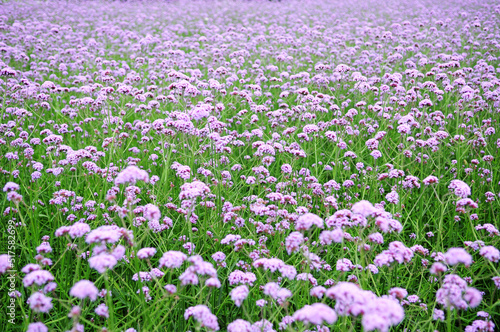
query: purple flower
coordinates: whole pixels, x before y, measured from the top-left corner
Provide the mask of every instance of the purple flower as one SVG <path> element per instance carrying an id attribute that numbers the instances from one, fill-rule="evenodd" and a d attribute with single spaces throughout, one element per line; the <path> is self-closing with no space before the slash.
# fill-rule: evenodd
<path id="1" fill-rule="evenodd" d="M 450 307 L 464 310 L 470 307 L 475 307 L 479 305 L 482 299 L 481 293 L 475 289 L 467 286 L 467 282 L 455 274 L 450 274 L 445 276 L 442 287 L 436 292 L 436 301 L 441 304 L 446 308 Z"/>
<path id="2" fill-rule="evenodd" d="M 482 247 L 480 251 L 480 255 L 492 262 L 498 262 L 500 258 L 500 251 L 496 248 L 492 246 L 484 246 L 486 247 Z"/>
<path id="3" fill-rule="evenodd" d="M 462 198 L 466 198 L 471 195 L 471 190 L 469 186 L 464 182 L 460 180 L 452 180 L 449 186 L 448 187 L 449 189 L 453 189 L 455 194 L 456 195 Z"/>
<path id="4" fill-rule="evenodd" d="M 344 233 L 341 228 L 336 228 L 335 230 L 331 231 L 326 230 L 321 232 L 320 236 L 319 237 L 320 243 L 323 245 L 329 245 L 334 242 L 336 243 L 340 243 L 342 242 L 344 237 Z"/>
<path id="5" fill-rule="evenodd" d="M 54 279 L 53 275 L 48 271 L 44 270 L 36 270 L 32 272 L 31 272 L 24 277 L 23 282 L 24 287 L 28 287 L 34 284 L 41 286 L 47 283 L 48 282 L 55 280 Z"/>
<path id="6" fill-rule="evenodd" d="M 351 210 L 354 214 L 358 214 L 361 215 L 366 218 L 372 215 L 377 212 L 377 210 L 369 201 L 363 200 L 356 203 L 352 206 Z"/>
<path id="7" fill-rule="evenodd" d="M 100 304 L 95 310 L 95 312 L 97 315 L 102 317 L 109 318 L 109 314 L 108 307 L 104 304 Z"/>
<path id="8" fill-rule="evenodd" d="M 101 254 L 94 256 L 93 256 L 88 260 L 89 262 L 90 267 L 96 270 L 100 273 L 104 273 L 107 269 L 112 269 L 117 263 L 117 262 L 116 258 L 112 255 L 105 253 L 101 253 Z"/>
<path id="9" fill-rule="evenodd" d="M 215 253 L 211 256 L 213 260 L 217 262 L 221 262 L 225 260 L 226 256 L 224 253 L 219 251 Z"/>
<path id="10" fill-rule="evenodd" d="M 232 285 L 239 284 L 239 283 L 252 285 L 256 281 L 256 277 L 254 273 L 250 272 L 243 272 L 239 270 L 234 270 L 236 271 L 231 272 L 228 278 L 229 284 Z"/>
<path id="11" fill-rule="evenodd" d="M 343 272 L 347 272 L 354 268 L 354 266 L 352 262 L 348 259 L 346 258 L 342 258 L 344 259 L 339 259 L 336 264 L 336 270 L 339 271 Z"/>
<path id="12" fill-rule="evenodd" d="M 386 265 L 388 266 L 395 261 L 401 264 L 408 262 L 413 258 L 414 254 L 412 250 L 408 248 L 402 243 L 398 241 L 394 241 L 389 244 L 389 250 L 385 250 L 374 258 L 374 264 L 377 266 L 381 266 Z"/>
<path id="13" fill-rule="evenodd" d="M 196 305 L 185 310 L 184 317 L 187 321 L 191 317 L 192 317 L 201 324 L 201 327 L 205 327 L 210 330 L 217 331 L 219 330 L 219 326 L 217 320 L 217 316 L 213 315 L 208 307 L 204 305 Z"/>
<path id="14" fill-rule="evenodd" d="M 292 166 L 288 164 L 283 164 L 281 167 L 281 171 L 286 174 L 291 174 L 293 169 L 292 170 Z"/>
<path id="15" fill-rule="evenodd" d="M 334 310 L 325 304 L 321 303 L 315 303 L 311 305 L 306 305 L 301 309 L 297 310 L 292 316 L 295 321 L 301 321 L 307 324 L 319 325 L 323 325 L 325 322 L 329 324 L 333 324 L 337 320 L 337 316 Z"/>
<path id="16" fill-rule="evenodd" d="M 301 230 L 308 230 L 314 225 L 315 225 L 319 228 L 323 228 L 323 219 L 316 215 L 311 213 L 306 213 L 298 218 L 295 225 L 296 230 L 300 231 Z"/>
<path id="17" fill-rule="evenodd" d="M 181 252 L 177 251 L 169 251 L 164 253 L 159 262 L 159 268 L 165 267 L 170 268 L 179 268 L 182 264 L 187 258 L 187 257 L 188 256 Z"/>
<path id="18" fill-rule="evenodd" d="M 407 290 L 403 288 L 395 287 L 393 288 L 391 288 L 389 292 L 389 295 L 400 300 L 405 299 L 408 294 Z"/>
<path id="19" fill-rule="evenodd" d="M 27 332 L 48 332 L 48 328 L 44 324 L 40 322 L 35 322 L 37 323 L 30 323 L 28 327 Z"/>
<path id="20" fill-rule="evenodd" d="M 354 284 L 349 282 L 339 282 L 338 284 L 326 291 L 325 296 L 336 301 L 335 310 L 341 316 L 351 315 L 356 316 L 364 312 L 364 308 L 366 304 L 376 298 L 376 295 L 372 292 L 363 290 Z"/>
<path id="21" fill-rule="evenodd" d="M 88 233 L 86 237 L 86 242 L 90 244 L 93 243 L 98 243 L 102 242 L 107 243 L 115 243 L 127 232 L 125 229 L 114 226 L 102 226 Z"/>
<path id="22" fill-rule="evenodd" d="M 304 237 L 301 233 L 297 232 L 293 232 L 288 235 L 288 236 L 285 241 L 286 250 L 289 255 L 294 252 L 298 251 L 300 246 L 304 241 Z"/>
<path id="23" fill-rule="evenodd" d="M 138 168 L 139 167 L 133 166 L 128 166 L 122 171 L 118 174 L 114 181 L 115 185 L 125 184 L 127 183 L 133 185 L 138 181 L 142 181 L 147 182 L 149 181 L 149 176 L 147 172 Z"/>
<path id="24" fill-rule="evenodd" d="M 385 196 L 385 197 L 388 202 L 393 204 L 397 204 L 399 201 L 399 196 L 397 192 L 393 191 L 392 191 Z"/>
<path id="25" fill-rule="evenodd" d="M 156 248 L 148 247 L 147 248 L 143 248 L 138 251 L 136 256 L 140 259 L 144 259 L 152 257 L 156 254 L 157 251 Z"/>
<path id="26" fill-rule="evenodd" d="M 219 279 L 215 277 L 211 277 L 205 281 L 205 285 L 208 287 L 212 287 L 219 288 L 221 287 L 221 283 Z"/>
<path id="27" fill-rule="evenodd" d="M 247 297 L 249 293 L 249 289 L 246 285 L 242 285 L 233 289 L 230 293 L 231 298 L 235 303 L 236 306 L 240 307 L 242 303 Z"/>
<path id="28" fill-rule="evenodd" d="M 482 293 L 476 289 L 471 287 L 467 287 L 463 296 L 464 300 L 468 303 L 469 307 L 473 308 L 478 307 L 482 300 Z"/>
<path id="29" fill-rule="evenodd" d="M 177 292 L 177 290 L 176 286 L 171 284 L 168 284 L 164 286 L 164 288 L 169 294 L 173 294 Z"/>
<path id="30" fill-rule="evenodd" d="M 428 176 L 424 179 L 422 181 L 425 185 L 429 185 L 435 183 L 439 183 L 439 179 L 435 176 L 429 175 L 431 176 Z"/>
<path id="31" fill-rule="evenodd" d="M 10 256 L 6 254 L 2 254 L 1 256 L 0 254 L 0 274 L 4 274 L 5 273 L 10 269 L 12 268 L 12 265 Z"/>
<path id="32" fill-rule="evenodd" d="M 80 238 L 91 230 L 89 225 L 85 223 L 81 222 L 77 222 L 70 227 L 68 233 L 73 239 L 76 238 Z M 56 232 L 56 237 L 57 235 L 57 230 Z"/>
<path id="33" fill-rule="evenodd" d="M 433 264 L 429 270 L 430 273 L 436 275 L 447 271 L 447 267 L 444 264 L 437 262 Z"/>
<path id="34" fill-rule="evenodd" d="M 20 188 L 21 187 L 17 184 L 13 182 L 7 182 L 3 188 L 3 192 L 16 191 L 18 191 Z"/>
<path id="35" fill-rule="evenodd" d="M 256 301 L 256 306 L 261 307 L 263 307 L 269 302 L 264 299 L 260 299 Z"/>
<path id="36" fill-rule="evenodd" d="M 254 332 L 254 331 L 250 323 L 246 321 L 241 319 L 238 319 L 234 321 L 227 326 L 227 332 Z"/>
<path id="37" fill-rule="evenodd" d="M 35 292 L 28 298 L 27 303 L 29 304 L 31 309 L 35 312 L 40 312 L 45 313 L 49 312 L 52 308 L 53 306 L 51 302 L 53 298 L 50 298 L 39 292 Z"/>
<path id="38" fill-rule="evenodd" d="M 144 206 L 144 213 L 143 211 L 144 218 L 149 221 L 158 221 L 161 217 L 161 213 L 159 209 L 156 205 L 150 204 L 146 204 L 148 205 Z"/>
<path id="39" fill-rule="evenodd" d="M 453 266 L 462 263 L 467 267 L 471 265 L 472 263 L 472 256 L 465 251 L 465 249 L 461 248 L 450 248 L 446 253 L 444 256 L 447 264 Z"/>
<path id="40" fill-rule="evenodd" d="M 321 299 L 326 292 L 326 288 L 322 286 L 315 286 L 317 287 L 313 287 L 310 291 L 310 295 L 313 297 L 316 297 L 320 299 Z"/>
<path id="41" fill-rule="evenodd" d="M 78 298 L 83 299 L 88 297 L 91 301 L 95 301 L 99 292 L 98 290 L 91 281 L 85 280 L 80 280 L 72 287 L 70 291 L 70 295 Z"/>
<path id="42" fill-rule="evenodd" d="M 434 309 L 433 318 L 433 320 L 439 320 L 443 321 L 445 320 L 445 316 L 444 311 L 438 309 Z"/>
<path id="43" fill-rule="evenodd" d="M 184 200 L 190 200 L 194 199 L 198 197 L 203 197 L 209 193 L 210 193 L 210 191 L 209 187 L 202 182 L 200 181 L 194 181 L 191 183 L 186 183 L 180 187 L 181 191 L 179 195 L 179 199 Z"/>
<path id="44" fill-rule="evenodd" d="M 499 288 L 500 290 L 500 276 L 496 276 L 492 277 L 492 279 L 494 283 L 498 290 Z"/>
<path id="45" fill-rule="evenodd" d="M 403 320 L 405 315 L 402 307 L 396 300 L 389 298 L 377 298 L 368 302 L 364 309 L 364 314 L 362 320 L 362 324 L 365 331 L 372 331 L 377 329 L 382 332 L 389 331 L 390 327 L 399 324 Z"/>

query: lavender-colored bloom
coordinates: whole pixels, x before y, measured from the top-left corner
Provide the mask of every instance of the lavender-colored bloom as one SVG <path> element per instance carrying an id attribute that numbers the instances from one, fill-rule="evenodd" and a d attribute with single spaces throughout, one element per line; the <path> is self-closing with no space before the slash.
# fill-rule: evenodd
<path id="1" fill-rule="evenodd" d="M 161 217 L 161 213 L 159 209 L 156 205 L 150 204 L 146 204 L 148 205 L 144 206 L 144 213 L 143 211 L 144 218 L 149 221 L 158 221 Z"/>
<path id="2" fill-rule="evenodd" d="M 363 327 L 365 331 L 372 331 L 377 329 L 382 332 L 389 331 L 390 327 L 399 324 L 403 320 L 405 315 L 402 307 L 396 300 L 389 298 L 376 298 L 376 299 L 369 301 L 365 307 L 362 322 Z"/>
<path id="3" fill-rule="evenodd" d="M 394 241 L 389 244 L 389 250 L 385 250 L 381 253 L 375 257 L 374 262 L 375 265 L 380 267 L 385 265 L 389 266 L 391 264 L 395 261 L 401 264 L 408 262 L 413 258 L 414 254 L 412 250 L 408 248 L 402 243 L 398 241 Z"/>
<path id="4" fill-rule="evenodd" d="M 288 164 L 283 164 L 281 167 L 281 171 L 286 174 L 291 174 L 293 169 L 292 170 L 292 166 Z"/>
<path id="5" fill-rule="evenodd" d="M 445 320 L 445 316 L 444 311 L 438 309 L 434 309 L 433 315 L 433 319 L 435 320 L 439 320 L 443 321 Z"/>
<path id="6" fill-rule="evenodd" d="M 119 173 L 114 182 L 117 186 L 121 184 L 125 184 L 127 183 L 133 185 L 138 181 L 142 181 L 147 182 L 149 181 L 149 176 L 147 172 L 138 168 L 139 167 L 133 166 L 129 166 Z"/>
<path id="7" fill-rule="evenodd" d="M 480 255 L 492 262 L 498 262 L 500 259 L 500 251 L 496 248 L 492 246 L 484 246 L 486 247 L 482 247 L 480 251 Z"/>
<path id="8" fill-rule="evenodd" d="M 78 298 L 83 299 L 88 297 L 91 301 L 95 301 L 99 292 L 98 290 L 91 281 L 85 280 L 80 280 L 72 287 L 70 291 L 70 295 Z"/>
<path id="9" fill-rule="evenodd" d="M 497 289 L 500 289 L 500 276 L 494 276 L 493 278 L 492 276 L 492 281 L 493 281 Z"/>
<path id="10" fill-rule="evenodd" d="M 147 248 L 143 248 L 138 251 L 136 256 L 140 259 L 144 259 L 152 257 L 156 254 L 157 251 L 156 248 L 148 247 Z"/>
<path id="11" fill-rule="evenodd" d="M 389 295 L 400 300 L 401 300 L 407 297 L 408 293 L 406 289 L 397 287 L 396 287 L 389 289 Z"/>
<path id="12" fill-rule="evenodd" d="M 495 324 L 491 321 L 480 320 L 476 320 L 470 325 L 466 326 L 464 331 L 467 332 L 494 332 L 495 330 Z"/>
<path id="13" fill-rule="evenodd" d="M 109 318 L 109 314 L 108 307 L 104 304 L 100 304 L 95 310 L 95 312 L 97 315 L 102 317 Z"/>
<path id="14" fill-rule="evenodd" d="M 252 324 L 252 332 L 276 332 L 274 331 L 272 323 L 266 320 L 261 320 Z"/>
<path id="15" fill-rule="evenodd" d="M 177 288 L 176 286 L 171 284 L 168 284 L 164 286 L 165 290 L 170 294 L 173 294 L 177 292 Z"/>
<path id="16" fill-rule="evenodd" d="M 315 225 L 319 228 L 323 228 L 323 219 L 316 215 L 311 213 L 306 213 L 298 218 L 295 225 L 296 230 L 300 231 L 301 230 L 308 230 L 314 225 Z"/>
<path id="17" fill-rule="evenodd" d="M 247 321 L 240 319 L 238 319 L 234 321 L 227 326 L 227 332 L 254 332 L 250 323 Z"/>
<path id="18" fill-rule="evenodd" d="M 388 202 L 393 204 L 397 204 L 399 201 L 399 196 L 397 192 L 393 191 L 392 191 L 385 196 L 385 197 Z"/>
<path id="19" fill-rule="evenodd" d="M 112 255 L 105 253 L 101 253 L 101 254 L 94 256 L 92 256 L 89 260 L 89 266 L 97 271 L 102 274 L 103 273 L 108 269 L 112 269 L 117 263 L 117 262 L 116 258 Z"/>
<path id="20" fill-rule="evenodd" d="M 428 176 L 424 179 L 422 181 L 425 185 L 429 185 L 435 183 L 439 183 L 439 179 L 435 176 L 429 175 L 431 176 Z"/>
<path id="21" fill-rule="evenodd" d="M 326 291 L 325 296 L 336 301 L 335 310 L 340 316 L 345 316 L 350 314 L 356 316 L 362 313 L 366 304 L 376 298 L 375 294 L 369 291 L 362 290 L 357 286 L 348 282 L 339 282 L 338 284 Z"/>
<path id="22" fill-rule="evenodd" d="M 203 197 L 207 194 L 211 192 L 210 191 L 209 187 L 202 182 L 200 181 L 194 181 L 191 183 L 186 183 L 180 187 L 181 191 L 179 195 L 179 199 L 183 200 L 190 199 L 194 199 L 198 197 Z"/>
<path id="23" fill-rule="evenodd" d="M 242 285 L 233 289 L 230 293 L 231 298 L 235 303 L 236 306 L 240 307 L 244 299 L 246 299 L 249 293 L 249 289 L 246 285 Z"/>
<path id="24" fill-rule="evenodd" d="M 288 236 L 285 241 L 286 250 L 289 255 L 294 252 L 298 251 L 300 246 L 304 241 L 304 237 L 301 233 L 297 232 L 293 232 L 288 235 Z"/>
<path id="25" fill-rule="evenodd" d="M 49 312 L 52 308 L 54 304 L 51 303 L 52 299 L 39 292 L 35 292 L 28 298 L 27 303 L 29 304 L 31 309 L 35 312 L 40 312 L 45 313 Z"/>
<path id="26" fill-rule="evenodd" d="M 225 260 L 226 256 L 224 253 L 219 251 L 215 253 L 211 256 L 213 260 L 217 262 L 221 262 Z"/>
<path id="27" fill-rule="evenodd" d="M 473 308 L 478 307 L 482 300 L 482 293 L 476 289 L 471 287 L 467 287 L 463 296 L 464 300 L 468 303 L 469 307 Z"/>
<path id="28" fill-rule="evenodd" d="M 192 317 L 201 324 L 201 327 L 205 327 L 210 330 L 217 331 L 219 330 L 219 326 L 217 320 L 217 316 L 213 315 L 208 307 L 204 305 L 197 305 L 193 307 L 190 307 L 185 311 L 184 316 L 186 320 Z"/>
<path id="29" fill-rule="evenodd" d="M 310 291 L 310 295 L 313 297 L 316 297 L 320 299 L 321 299 L 326 292 L 326 288 L 322 286 L 315 286 L 317 287 L 313 287 Z"/>
<path id="30" fill-rule="evenodd" d="M 436 275 L 447 271 L 447 267 L 444 264 L 437 262 L 431 266 L 430 270 L 429 270 L 431 274 L 435 274 Z"/>
<path id="31" fill-rule="evenodd" d="M 111 254 L 117 261 L 123 258 L 124 254 L 125 256 L 126 249 L 123 245 L 119 245 L 115 247 L 111 253 Z"/>
<path id="32" fill-rule="evenodd" d="M 182 264 L 187 258 L 187 257 L 188 256 L 181 252 L 177 251 L 169 251 L 164 253 L 162 257 L 160 258 L 159 265 L 160 268 L 164 267 L 171 268 L 179 268 Z"/>
<path id="33" fill-rule="evenodd" d="M 42 269 L 40 265 L 36 264 L 32 264 L 30 263 L 23 267 L 21 271 L 22 272 L 26 274 L 31 273 L 29 272 L 40 270 Z"/>
<path id="34" fill-rule="evenodd" d="M 6 254 L 2 254 L 1 256 L 0 254 L 0 274 L 3 274 L 6 273 L 10 268 L 11 270 L 12 266 L 10 256 Z"/>
<path id="35" fill-rule="evenodd" d="M 20 188 L 21 187 L 17 184 L 13 182 L 8 182 L 4 185 L 3 190 L 3 192 L 16 191 L 18 191 Z"/>
<path id="36" fill-rule="evenodd" d="M 37 323 L 30 323 L 28 327 L 27 332 L 48 332 L 48 328 L 44 324 L 40 322 L 35 322 Z"/>
<path id="37" fill-rule="evenodd" d="M 116 243 L 122 236 L 125 230 L 116 226 L 102 226 L 88 233 L 86 237 L 86 242 L 90 244 L 93 243 L 97 243 L 101 242 L 108 243 Z"/>
<path id="38" fill-rule="evenodd" d="M 234 270 L 236 271 L 231 272 L 228 278 L 228 280 L 231 286 L 232 285 L 239 284 L 239 283 L 252 285 L 256 281 L 256 277 L 254 273 L 250 272 L 243 272 L 239 270 Z"/>
<path id="39" fill-rule="evenodd" d="M 264 299 L 260 299 L 256 301 L 256 306 L 260 307 L 264 307 L 268 302 L 268 301 Z"/>
<path id="40" fill-rule="evenodd" d="M 46 294 L 52 292 L 57 288 L 57 284 L 54 282 L 50 282 L 43 288 L 43 292 Z"/>
<path id="41" fill-rule="evenodd" d="M 339 271 L 343 272 L 347 272 L 354 268 L 354 266 L 352 262 L 348 259 L 346 258 L 342 258 L 344 259 L 339 259 L 336 264 L 336 270 Z"/>
<path id="42" fill-rule="evenodd" d="M 73 239 L 76 238 L 80 238 L 91 230 L 89 225 L 85 223 L 81 222 L 77 222 L 70 227 L 68 233 Z"/>
<path id="43" fill-rule="evenodd" d="M 455 274 L 450 274 L 445 276 L 442 287 L 436 292 L 436 301 L 441 304 L 446 308 L 450 307 L 464 310 L 470 307 L 475 307 L 479 305 L 482 299 L 481 293 L 475 289 L 467 286 L 467 282 Z"/>
<path id="44" fill-rule="evenodd" d="M 28 287 L 34 284 L 41 286 L 47 283 L 48 282 L 55 280 L 54 279 L 53 275 L 48 271 L 44 270 L 36 270 L 32 272 L 31 272 L 24 277 L 23 282 L 24 287 Z"/>
<path id="45" fill-rule="evenodd" d="M 292 317 L 296 321 L 301 321 L 307 324 L 319 325 L 323 325 L 325 322 L 329 324 L 333 324 L 337 320 L 337 316 L 334 310 L 325 304 L 321 303 L 315 303 L 311 305 L 306 305 L 302 308 L 294 313 Z"/>
<path id="46" fill-rule="evenodd" d="M 469 186 L 464 182 L 460 180 L 452 180 L 448 188 L 454 190 L 455 195 L 462 198 L 466 198 L 471 195 L 471 190 Z"/>
<path id="47" fill-rule="evenodd" d="M 472 256 L 465 251 L 465 249 L 461 248 L 450 248 L 446 253 L 444 257 L 447 264 L 452 266 L 456 265 L 460 263 L 464 264 L 466 266 L 470 266 L 472 263 Z"/>
<path id="48" fill-rule="evenodd" d="M 205 285 L 208 287 L 212 287 L 219 288 L 221 287 L 221 283 L 219 279 L 215 277 L 211 277 L 205 281 Z"/>
<path id="49" fill-rule="evenodd" d="M 359 214 L 366 218 L 372 215 L 377 212 L 377 210 L 369 201 L 363 200 L 356 203 L 352 206 L 351 211 L 355 214 Z"/>
<path id="50" fill-rule="evenodd" d="M 185 286 L 190 284 L 193 285 L 197 285 L 199 281 L 195 268 L 191 266 L 186 269 L 184 273 L 182 273 L 179 277 L 180 282 L 181 280 L 181 285 Z"/>

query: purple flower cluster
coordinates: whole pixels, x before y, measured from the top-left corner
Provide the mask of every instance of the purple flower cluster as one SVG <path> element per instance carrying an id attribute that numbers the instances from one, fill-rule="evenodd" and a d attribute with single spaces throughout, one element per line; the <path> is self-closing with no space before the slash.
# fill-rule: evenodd
<path id="1" fill-rule="evenodd" d="M 25 289 L 5 292 L 5 303 L 15 303 L 23 313 L 15 320 L 30 331 L 102 329 L 112 331 L 186 330 L 269 331 L 299 329 L 324 332 L 347 328 L 366 331 L 413 330 L 441 330 L 461 327 L 468 331 L 493 331 L 499 315 L 494 311 L 500 282 L 499 180 L 500 122 L 500 8 L 496 0 L 446 0 L 421 3 L 415 0 L 355 1 L 149 1 L 41 3 L 21 0 L 4 3 L 0 11 L 0 139 L 1 211 L 7 252 L 0 254 L 0 276 L 9 286 L 20 280 Z"/>

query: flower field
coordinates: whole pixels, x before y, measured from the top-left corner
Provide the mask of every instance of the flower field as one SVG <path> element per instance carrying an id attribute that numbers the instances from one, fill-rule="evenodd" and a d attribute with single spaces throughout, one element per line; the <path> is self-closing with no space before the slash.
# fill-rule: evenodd
<path id="1" fill-rule="evenodd" d="M 98 1 L 9 1 L 0 5 L 0 189 L 1 237 L 0 248 L 0 331 L 145 331 L 217 331 L 242 332 L 279 331 L 495 331 L 500 324 L 500 4 L 494 0 L 282 1 Z"/>

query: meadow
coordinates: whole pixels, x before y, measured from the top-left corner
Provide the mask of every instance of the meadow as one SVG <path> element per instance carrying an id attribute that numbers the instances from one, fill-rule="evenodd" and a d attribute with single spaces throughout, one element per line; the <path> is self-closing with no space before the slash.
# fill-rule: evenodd
<path id="1" fill-rule="evenodd" d="M 228 1 L 10 1 L 0 4 L 0 304 L 0 331 L 60 331 L 217 331 L 240 332 L 283 331 L 467 331 L 494 331 L 500 324 L 500 126 L 500 5 L 494 0 Z"/>

